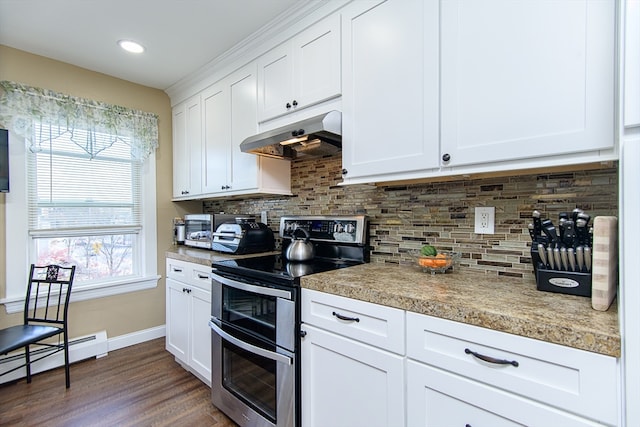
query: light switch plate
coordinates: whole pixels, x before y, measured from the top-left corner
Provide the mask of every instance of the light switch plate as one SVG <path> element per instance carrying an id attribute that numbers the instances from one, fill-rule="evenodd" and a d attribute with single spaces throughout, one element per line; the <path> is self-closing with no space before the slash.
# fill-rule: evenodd
<path id="1" fill-rule="evenodd" d="M 495 207 L 475 207 L 475 234 L 494 234 L 495 220 Z"/>

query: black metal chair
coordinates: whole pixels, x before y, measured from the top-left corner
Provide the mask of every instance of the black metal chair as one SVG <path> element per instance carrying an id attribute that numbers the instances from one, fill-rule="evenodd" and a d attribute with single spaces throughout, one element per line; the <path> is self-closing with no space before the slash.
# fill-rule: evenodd
<path id="1" fill-rule="evenodd" d="M 66 388 L 70 388 L 67 314 L 72 285 L 76 266 L 64 267 L 57 265 L 37 266 L 32 264 L 28 281 L 24 312 L 24 323 L 0 330 L 0 355 L 5 355 L 21 348 L 25 348 L 25 364 L 16 367 L 6 372 L 0 373 L 1 376 L 26 366 L 27 383 L 31 383 L 31 364 L 60 351 L 64 351 L 66 384 Z M 41 347 L 32 352 L 38 357 L 31 361 L 30 345 L 37 344 Z M 58 335 L 58 343 L 53 343 L 47 339 Z"/>

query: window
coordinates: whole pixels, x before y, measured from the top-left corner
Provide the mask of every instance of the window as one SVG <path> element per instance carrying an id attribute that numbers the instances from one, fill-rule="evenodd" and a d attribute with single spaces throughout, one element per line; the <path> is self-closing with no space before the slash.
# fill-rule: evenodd
<path id="1" fill-rule="evenodd" d="M 6 91 L 0 99 L 0 124 L 11 122 L 10 133 L 11 191 L 5 197 L 6 215 L 7 266 L 20 266 L 7 269 L 7 294 L 4 300 L 8 312 L 21 311 L 29 263 L 57 263 L 76 265 L 73 301 L 155 287 L 158 279 L 157 272 L 155 201 L 155 158 L 152 154 L 157 144 L 157 116 L 72 97 L 8 82 L 0 82 L 0 87 Z M 153 118 L 151 127 L 141 119 Z M 37 116 L 29 114 L 36 110 Z"/>
<path id="2" fill-rule="evenodd" d="M 39 149 L 28 156 L 29 234 L 33 242 L 33 259 L 39 266 L 51 263 L 71 264 L 76 265 L 75 283 L 106 280 L 134 275 L 136 267 L 134 257 L 137 247 L 137 235 L 141 228 L 140 184 L 141 178 L 140 164 L 132 158 L 129 138 L 119 138 L 115 135 L 99 134 L 91 135 L 85 130 L 66 131 L 54 137 L 46 125 L 35 124 L 35 144 Z M 105 148 L 94 159 L 73 140 L 85 141 L 89 138 L 101 139 Z"/>

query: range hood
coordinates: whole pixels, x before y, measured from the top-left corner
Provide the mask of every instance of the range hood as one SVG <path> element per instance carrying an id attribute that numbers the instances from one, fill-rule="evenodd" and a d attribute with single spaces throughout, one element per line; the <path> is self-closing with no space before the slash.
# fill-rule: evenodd
<path id="1" fill-rule="evenodd" d="M 341 129 L 341 111 L 331 111 L 330 112 L 258 134 L 245 139 L 240 146 L 242 152 L 277 158 L 298 159 L 332 155 L 341 151 L 342 144 Z"/>

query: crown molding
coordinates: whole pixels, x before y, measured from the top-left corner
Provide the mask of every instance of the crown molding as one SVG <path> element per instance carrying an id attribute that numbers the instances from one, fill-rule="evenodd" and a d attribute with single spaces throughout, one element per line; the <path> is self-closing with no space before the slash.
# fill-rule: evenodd
<path id="1" fill-rule="evenodd" d="M 220 80 L 239 68 L 254 60 L 271 49 L 291 38 L 309 26 L 336 11 L 352 0 L 300 0 L 296 5 L 279 15 L 230 49 L 164 90 L 170 98 L 173 106 L 187 99 Z"/>

